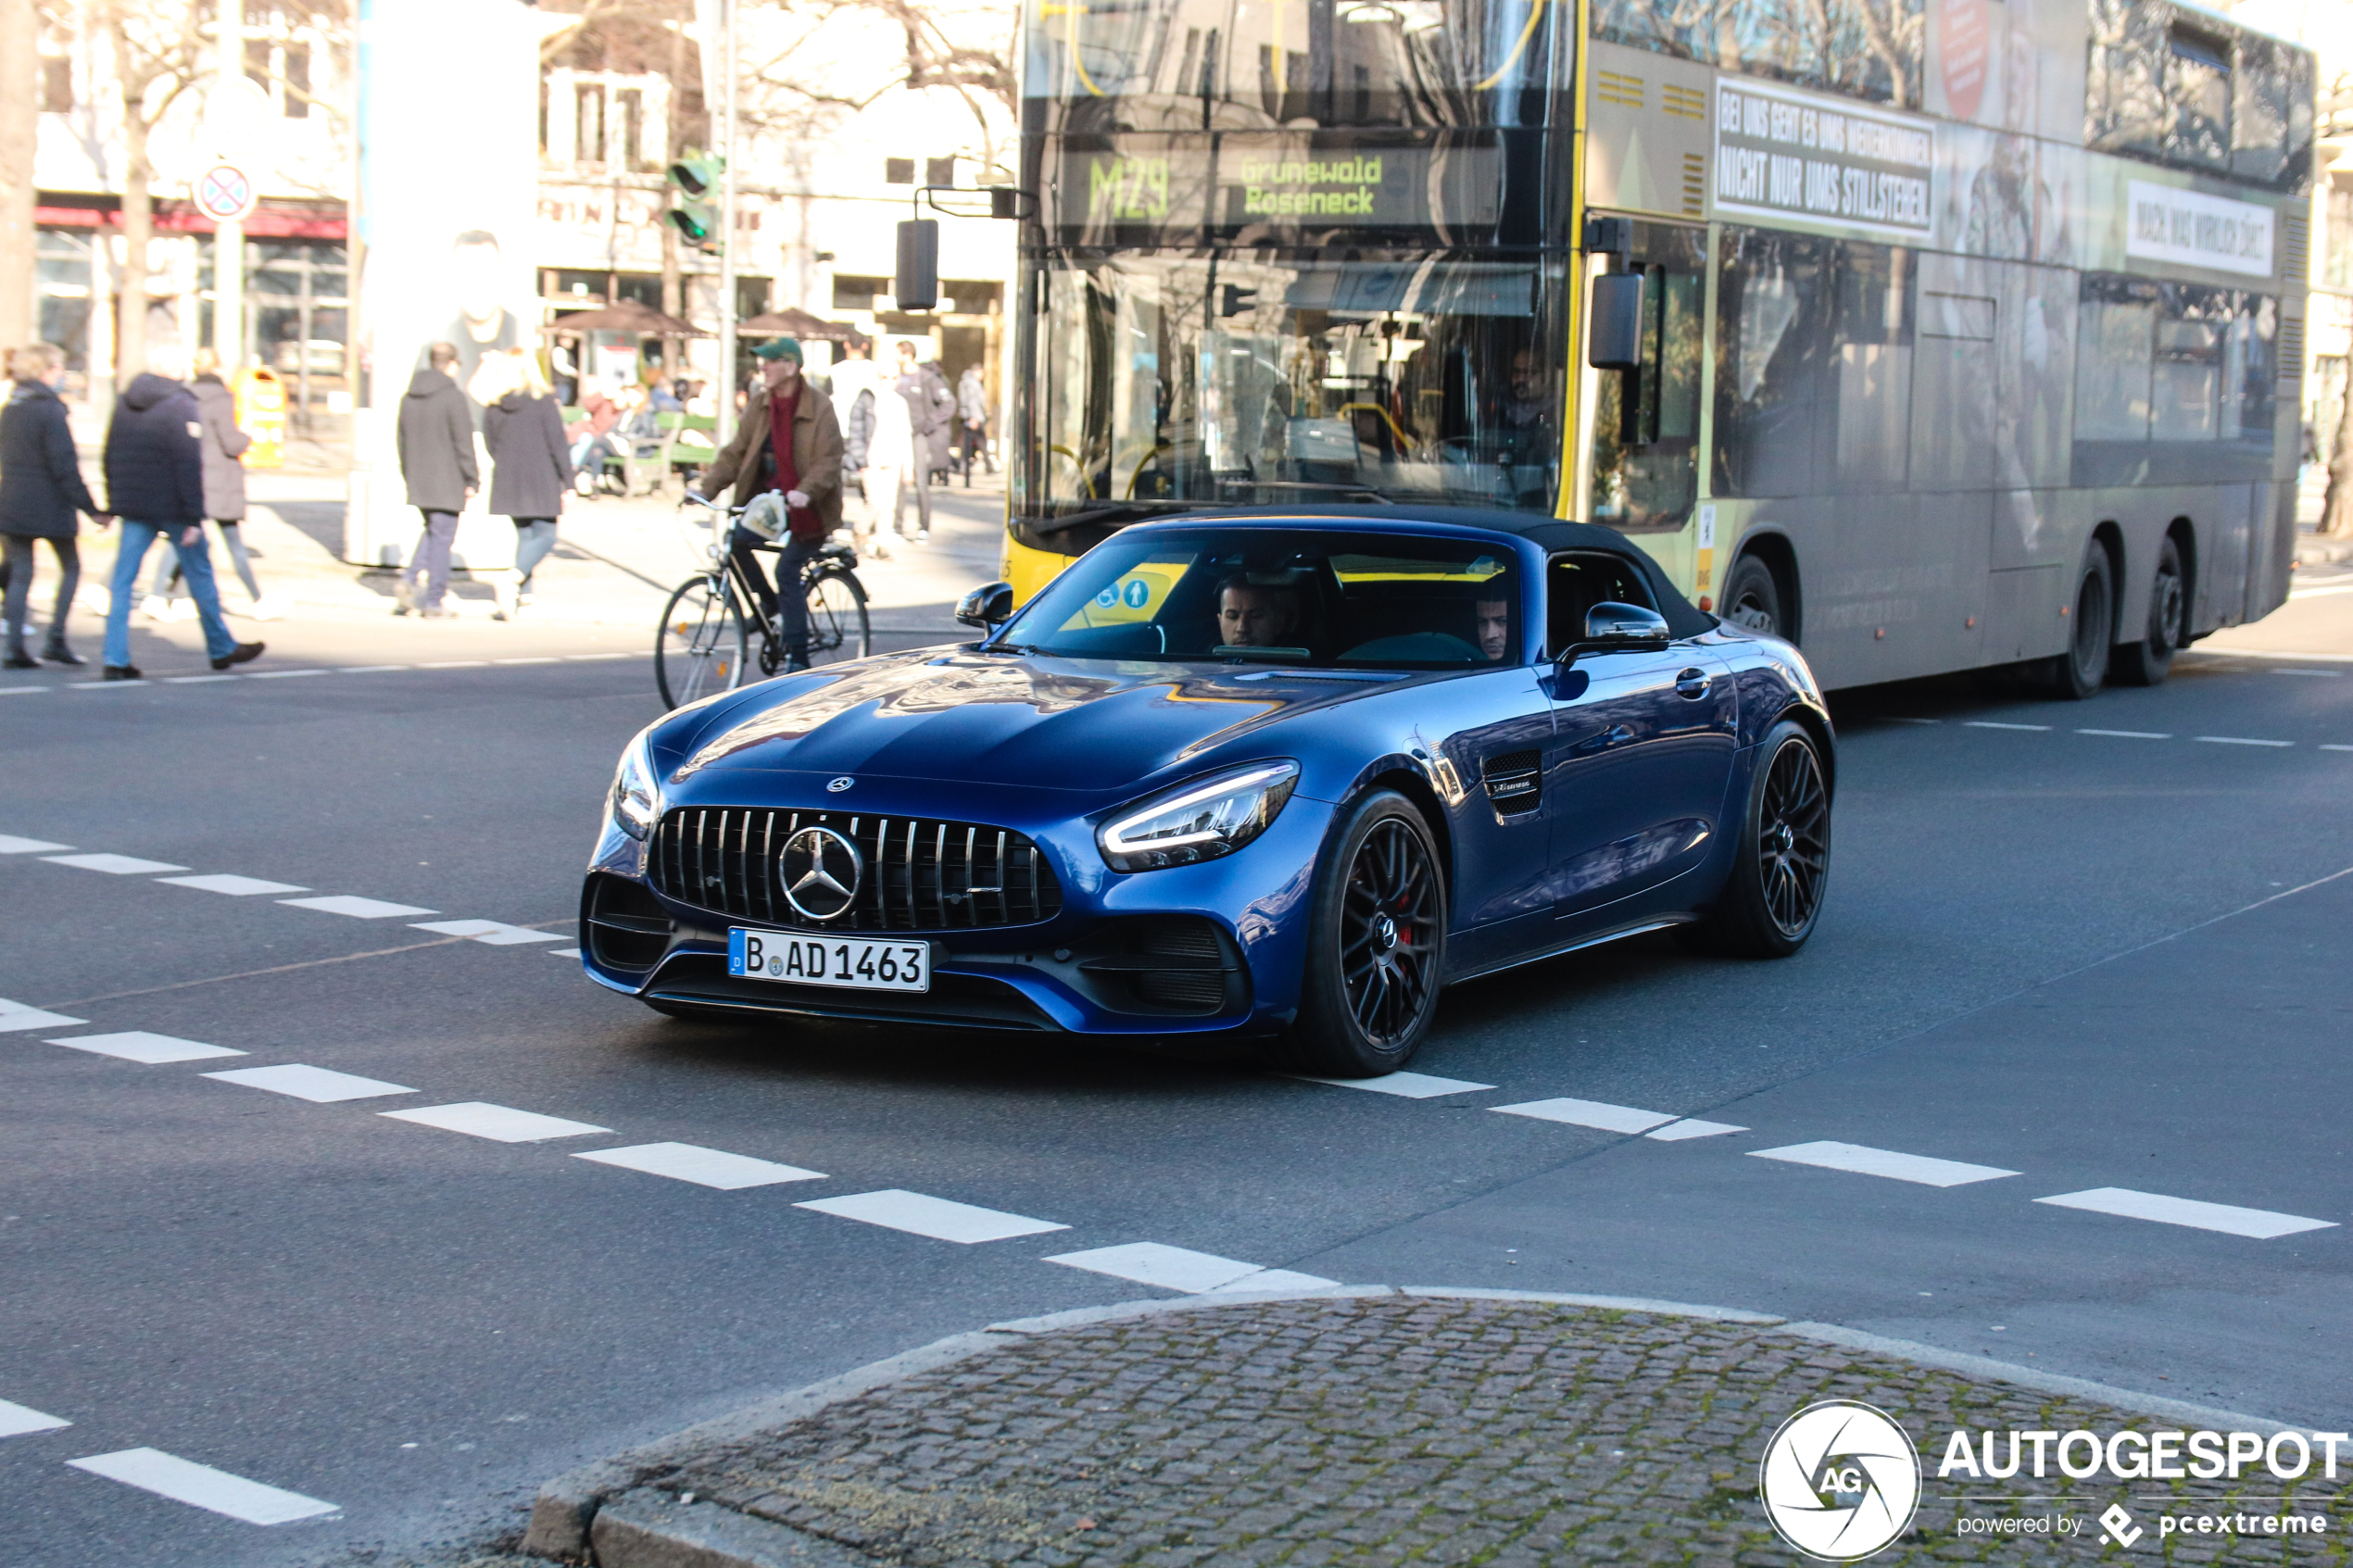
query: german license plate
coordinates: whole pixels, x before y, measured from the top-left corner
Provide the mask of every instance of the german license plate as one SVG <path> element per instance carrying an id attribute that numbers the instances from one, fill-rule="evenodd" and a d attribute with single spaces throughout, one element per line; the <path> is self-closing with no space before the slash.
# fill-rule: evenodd
<path id="1" fill-rule="evenodd" d="M 785 932 L 743 928 L 730 928 L 728 972 L 731 976 L 843 988 L 920 993 L 928 992 L 931 957 L 928 944 L 923 941 L 824 938 Z"/>

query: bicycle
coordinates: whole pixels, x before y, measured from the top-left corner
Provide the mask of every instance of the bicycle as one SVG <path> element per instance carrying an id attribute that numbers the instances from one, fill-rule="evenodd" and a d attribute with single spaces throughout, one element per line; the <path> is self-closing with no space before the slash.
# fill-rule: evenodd
<path id="1" fill-rule="evenodd" d="M 711 535 L 690 543 L 711 564 L 678 586 L 665 607 L 656 646 L 656 679 L 662 700 L 673 709 L 743 684 L 747 669 L 756 663 L 761 679 L 775 675 L 788 655 L 780 620 L 751 613 L 761 599 L 727 546 L 736 519 L 745 508 L 726 507 L 689 492 L 679 511 L 697 505 L 713 514 L 711 522 L 686 521 L 684 526 Z M 849 546 L 828 543 L 806 564 L 799 581 L 809 621 L 808 665 L 864 658 L 872 650 L 866 592 L 854 572 L 857 557 Z M 762 553 L 782 554 L 782 545 L 754 545 Z"/>

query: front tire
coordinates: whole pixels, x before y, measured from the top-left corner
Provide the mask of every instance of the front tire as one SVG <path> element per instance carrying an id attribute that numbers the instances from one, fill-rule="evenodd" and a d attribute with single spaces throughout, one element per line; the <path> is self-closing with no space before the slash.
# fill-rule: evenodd
<path id="1" fill-rule="evenodd" d="M 1734 866 L 1713 909 L 1702 922 L 1677 930 L 1687 947 L 1720 956 L 1762 959 L 1791 957 L 1806 944 L 1818 922 L 1826 884 L 1831 844 L 1831 816 L 1827 777 L 1815 737 L 1801 724 L 1786 718 L 1776 724 L 1758 749 L 1759 761 L 1753 774 Z"/>
<path id="2" fill-rule="evenodd" d="M 657 686 L 665 704 L 673 709 L 740 685 L 743 679 L 748 636 L 743 614 L 730 587 L 709 577 L 696 577 L 680 585 L 666 605 L 656 650 Z"/>
<path id="3" fill-rule="evenodd" d="M 1334 833 L 1317 877 L 1300 1010 L 1290 1041 L 1294 1066 L 1310 1073 L 1335 1077 L 1371 1077 L 1397 1071 L 1411 1058 L 1434 1019 L 1443 970 L 1448 897 L 1437 847 L 1428 823 L 1409 799 L 1385 789 L 1365 797 Z"/>
<path id="4" fill-rule="evenodd" d="M 2156 686 L 2166 681 L 2173 657 L 2187 642 L 2188 609 L 2185 577 L 2177 542 L 2170 535 L 2162 541 L 2150 585 L 2148 618 L 2142 641 L 2118 646 L 2113 657 L 2113 671 L 2120 684 L 2141 686 Z"/>
<path id="5" fill-rule="evenodd" d="M 2054 696 L 2065 700 L 2085 700 L 2096 695 L 2108 675 L 2114 615 L 2113 571 L 2106 549 L 2095 546 L 2081 575 L 2071 608 L 2071 638 L 2070 649 L 2052 660 L 2050 676 Z"/>

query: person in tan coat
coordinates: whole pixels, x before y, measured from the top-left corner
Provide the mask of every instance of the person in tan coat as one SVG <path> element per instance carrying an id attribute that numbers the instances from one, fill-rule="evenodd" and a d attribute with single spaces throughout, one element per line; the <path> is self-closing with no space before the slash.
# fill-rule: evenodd
<path id="1" fill-rule="evenodd" d="M 778 569 L 786 671 L 808 668 L 809 633 L 806 603 L 797 587 L 803 569 L 841 521 L 843 441 L 830 400 L 811 388 L 802 377 L 802 351 L 795 340 L 778 337 L 753 350 L 761 364 L 762 381 L 749 398 L 736 434 L 701 476 L 701 493 L 711 496 L 732 485 L 729 502 L 739 507 L 773 490 L 785 495 L 787 521 Z M 779 618 L 780 601 L 752 549 L 762 538 L 737 524 L 730 534 L 730 551 L 761 596 L 760 613 L 772 623 Z"/>

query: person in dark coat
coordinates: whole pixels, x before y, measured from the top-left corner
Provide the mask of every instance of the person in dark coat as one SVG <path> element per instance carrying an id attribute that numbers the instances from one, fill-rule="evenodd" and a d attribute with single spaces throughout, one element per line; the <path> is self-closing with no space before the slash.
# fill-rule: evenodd
<path id="1" fill-rule="evenodd" d="M 77 513 L 88 513 L 103 527 L 109 519 L 97 508 L 82 475 L 66 409 L 56 390 L 63 376 L 62 356 L 48 345 L 34 345 L 17 350 L 13 361 L 14 389 L 0 415 L 0 539 L 5 539 L 5 555 L 0 557 L 0 584 L 5 584 L 6 668 L 37 668 L 26 649 L 35 539 L 48 540 L 61 574 L 42 657 L 67 666 L 85 663 L 66 644 L 66 623 L 80 575 Z"/>
<path id="2" fill-rule="evenodd" d="M 557 521 L 573 470 L 560 412 L 532 353 L 519 348 L 509 355 L 512 366 L 509 389 L 485 408 L 484 434 L 493 465 L 488 510 L 510 518 L 517 530 L 515 579 L 497 585 L 499 602 L 494 618 L 505 621 L 532 600 L 533 573 L 557 543 Z"/>
<path id="3" fill-rule="evenodd" d="M 192 359 L 195 375 L 191 387 L 200 409 L 206 514 L 218 528 L 226 554 L 253 603 L 255 619 L 273 619 L 277 612 L 258 586 L 240 529 L 246 511 L 245 476 L 241 458 L 253 440 L 236 422 L 234 396 L 220 374 L 220 363 L 213 350 L 198 349 Z M 155 620 L 168 619 L 171 586 L 182 577 L 175 553 L 159 559 L 148 603 L 142 608 Z"/>
<path id="4" fill-rule="evenodd" d="M 168 363 L 164 353 L 123 392 L 109 423 L 103 458 L 111 510 L 121 518 L 122 532 L 113 572 L 106 630 L 103 678 L 111 681 L 139 678 L 141 671 L 130 663 L 129 620 L 141 564 L 157 537 L 170 537 L 179 549 L 182 570 L 197 607 L 212 667 L 218 671 L 256 659 L 264 649 L 263 643 L 237 643 L 222 617 L 202 524 L 204 512 L 201 414 L 194 395 L 175 374 L 185 362 Z"/>
<path id="5" fill-rule="evenodd" d="M 454 618 L 456 612 L 444 605 L 459 515 L 480 484 L 474 451 L 474 427 L 466 396 L 448 372 L 459 361 L 459 349 L 450 343 L 437 343 L 428 350 L 428 367 L 416 371 L 399 407 L 396 429 L 398 456 L 409 503 L 422 513 L 423 532 L 397 584 L 395 615 L 406 615 L 413 609 L 423 619 Z M 424 578 L 424 595 L 419 599 L 415 586 L 421 575 Z"/>

